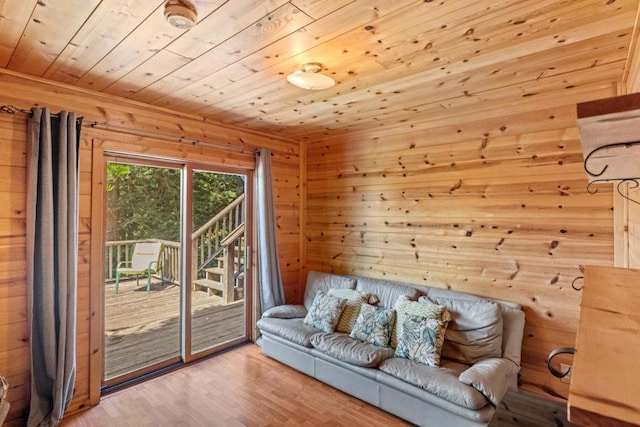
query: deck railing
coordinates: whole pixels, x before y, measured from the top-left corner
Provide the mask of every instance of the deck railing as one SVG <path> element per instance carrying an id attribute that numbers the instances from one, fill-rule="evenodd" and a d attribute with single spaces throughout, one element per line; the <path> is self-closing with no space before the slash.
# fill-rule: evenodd
<path id="1" fill-rule="evenodd" d="M 220 243 L 223 249 L 222 264 L 223 271 L 222 278 L 224 288 L 223 293 L 224 304 L 228 304 L 234 301 L 236 297 L 240 299 L 244 297 L 244 280 L 245 276 L 244 265 L 245 249 L 244 251 L 245 233 L 245 227 L 242 223 Z"/>
<path id="2" fill-rule="evenodd" d="M 192 234 L 193 281 L 204 275 L 200 272 L 223 253 L 224 248 L 222 244 L 226 238 L 244 224 L 245 204 L 245 195 L 243 194 L 236 199 Z M 133 249 L 136 243 L 147 242 L 161 242 L 163 248 L 160 259 L 163 267 L 161 271 L 163 280 L 176 284 L 180 283 L 180 243 L 158 239 L 138 240 L 110 241 L 105 243 L 105 281 L 115 281 L 117 264 L 121 261 L 130 261 L 133 253 Z M 231 243 L 238 244 L 238 239 L 234 239 Z M 244 228 L 242 228 L 242 236 L 244 233 Z M 159 274 L 155 277 L 160 278 Z"/>
<path id="3" fill-rule="evenodd" d="M 245 194 L 241 195 L 225 208 L 192 234 L 192 238 L 193 280 L 203 277 L 202 270 L 210 264 L 214 259 L 220 255 L 222 248 L 221 242 L 231 233 L 244 223 L 245 199 Z"/>

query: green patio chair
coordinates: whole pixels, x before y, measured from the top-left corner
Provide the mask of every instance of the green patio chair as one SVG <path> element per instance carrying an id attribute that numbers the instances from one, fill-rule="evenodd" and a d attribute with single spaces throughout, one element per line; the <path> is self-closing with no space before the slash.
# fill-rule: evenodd
<path id="1" fill-rule="evenodd" d="M 152 243 L 137 243 L 135 244 L 131 261 L 123 261 L 119 262 L 116 268 L 116 276 L 115 293 L 118 293 L 119 282 L 121 276 L 136 276 L 137 285 L 139 286 L 139 277 L 143 275 L 147 275 L 147 283 L 146 292 L 150 293 L 151 275 L 161 271 L 162 264 L 160 258 L 162 250 L 162 244 L 157 241 Z"/>

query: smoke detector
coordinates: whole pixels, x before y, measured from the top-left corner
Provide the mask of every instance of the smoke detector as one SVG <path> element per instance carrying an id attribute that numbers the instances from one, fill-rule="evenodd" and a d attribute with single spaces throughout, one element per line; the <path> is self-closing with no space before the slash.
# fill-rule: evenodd
<path id="1" fill-rule="evenodd" d="M 173 26 L 179 29 L 186 30 L 194 27 L 197 21 L 197 14 L 195 8 L 188 2 L 181 0 L 170 0 L 165 4 L 164 13 L 166 21 Z"/>

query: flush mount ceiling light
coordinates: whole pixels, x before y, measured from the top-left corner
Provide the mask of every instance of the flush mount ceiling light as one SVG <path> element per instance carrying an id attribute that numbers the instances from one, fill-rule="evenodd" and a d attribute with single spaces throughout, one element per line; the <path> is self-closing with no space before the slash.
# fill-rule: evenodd
<path id="1" fill-rule="evenodd" d="M 170 0 L 165 4 L 164 13 L 166 21 L 173 26 L 182 30 L 187 30 L 195 26 L 197 19 L 197 14 L 195 9 L 189 2 L 182 0 Z"/>
<path id="2" fill-rule="evenodd" d="M 330 77 L 319 72 L 322 70 L 322 64 L 313 62 L 311 63 L 307 63 L 302 65 L 300 70 L 295 71 L 287 76 L 288 82 L 298 87 L 309 90 L 320 90 L 327 89 L 335 85 L 335 81 Z"/>

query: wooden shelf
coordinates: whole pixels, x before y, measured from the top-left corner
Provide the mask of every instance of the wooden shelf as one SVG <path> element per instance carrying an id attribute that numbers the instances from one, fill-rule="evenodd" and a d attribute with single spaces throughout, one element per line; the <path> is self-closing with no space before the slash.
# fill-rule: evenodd
<path id="1" fill-rule="evenodd" d="M 585 273 L 584 284 L 576 343 L 576 353 L 574 358 L 568 405 L 569 421 L 588 426 L 640 426 L 640 365 L 638 361 L 640 354 L 640 270 L 617 268 L 588 266 Z"/>
<path id="2" fill-rule="evenodd" d="M 4 402 L 0 403 L 0 426 L 2 426 L 7 416 L 9 409 L 10 405 L 8 401 L 5 400 Z"/>

